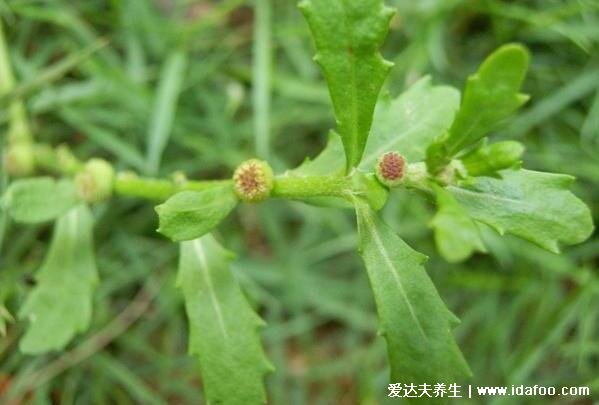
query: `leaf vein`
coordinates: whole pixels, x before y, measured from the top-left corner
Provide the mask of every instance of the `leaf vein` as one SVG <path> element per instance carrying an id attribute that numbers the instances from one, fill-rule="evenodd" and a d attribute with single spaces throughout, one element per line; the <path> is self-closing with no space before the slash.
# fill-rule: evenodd
<path id="1" fill-rule="evenodd" d="M 380 251 L 385 262 L 390 269 L 401 295 L 405 302 L 411 315 L 424 339 L 428 341 L 428 337 L 424 331 L 420 322 L 408 298 L 400 278 L 397 270 L 387 252 L 374 223 L 370 219 L 368 215 L 364 215 L 364 219 L 367 221 L 370 228 L 373 239 L 377 247 Z"/>
<path id="2" fill-rule="evenodd" d="M 222 333 L 226 340 L 229 337 L 225 326 L 224 319 L 222 314 L 222 310 L 219 304 L 217 299 L 212 281 L 209 273 L 208 266 L 204 250 L 200 241 L 198 239 L 193 241 L 193 245 L 199 260 L 201 272 L 209 291 L 212 304 L 215 310 L 217 316 L 217 320 Z"/>

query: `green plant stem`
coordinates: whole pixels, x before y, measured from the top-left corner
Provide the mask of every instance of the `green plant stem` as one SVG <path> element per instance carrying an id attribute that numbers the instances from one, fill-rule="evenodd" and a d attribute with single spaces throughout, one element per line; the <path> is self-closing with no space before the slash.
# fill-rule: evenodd
<path id="1" fill-rule="evenodd" d="M 2 19 L 0 19 L 0 93 L 4 94 L 10 91 L 14 86 L 14 78 L 10 64 L 8 52 L 5 39 L 3 24 Z"/>
<path id="2" fill-rule="evenodd" d="M 66 175 L 74 175 L 83 169 L 84 164 L 72 154 L 69 148 L 65 145 L 60 146 L 57 148 L 52 148 L 50 145 L 37 143 L 33 145 L 33 150 L 35 165 L 37 167 L 48 171 Z"/>
<path id="3" fill-rule="evenodd" d="M 211 180 L 163 179 L 138 176 L 135 172 L 125 171 L 117 174 L 113 187 L 114 194 L 129 197 L 136 197 L 156 201 L 163 201 L 175 194 L 182 191 L 202 191 L 214 187 L 232 183 L 232 179 Z M 351 201 L 351 196 L 362 191 L 351 176 L 307 176 L 303 177 L 285 176 L 279 176 L 274 179 L 274 186 L 271 194 L 271 198 L 277 198 L 297 200 L 316 197 L 337 197 Z M 84 168 L 85 164 L 75 157 L 65 145 L 54 148 L 49 145 L 37 143 L 33 145 L 36 167 L 45 171 L 66 176 L 74 176 Z M 415 169 L 412 175 L 413 179 L 409 186 L 415 188 L 423 188 L 421 183 L 426 180 L 424 171 L 426 167 L 422 163 L 420 166 L 414 165 Z"/>
<path id="4" fill-rule="evenodd" d="M 321 197 L 325 196 L 340 197 L 349 199 L 352 194 L 352 185 L 351 178 L 347 177 L 327 176 L 314 176 L 300 177 L 282 176 L 275 179 L 274 186 L 271 196 L 276 198 L 295 199 L 300 199 L 314 197 Z"/>
<path id="5" fill-rule="evenodd" d="M 135 172 L 123 171 L 116 176 L 113 188 L 116 195 L 141 198 L 154 201 L 163 201 L 181 191 L 200 191 L 217 186 L 232 183 L 231 179 L 217 180 L 185 180 L 152 178 L 138 176 Z M 274 186 L 271 194 L 271 198 L 294 199 L 303 199 L 315 197 L 339 197 L 350 201 L 352 195 L 359 192 L 356 188 L 351 176 L 342 177 L 336 176 L 308 176 L 304 177 L 280 176 L 274 179 Z M 36 168 L 66 176 L 74 176 L 83 169 L 84 163 L 77 159 L 65 145 L 54 148 L 45 144 L 35 144 L 34 148 Z M 405 186 L 428 191 L 425 165 L 421 163 L 412 166 L 408 171 Z"/>
<path id="6" fill-rule="evenodd" d="M 116 195 L 141 198 L 158 201 L 163 201 L 178 192 L 188 190 L 200 191 L 212 187 L 232 182 L 229 180 L 215 180 L 195 181 L 141 177 L 131 171 L 123 171 L 116 176 L 113 187 Z M 56 148 L 46 144 L 35 143 L 33 150 L 37 169 L 66 176 L 74 176 L 84 168 L 84 163 L 75 157 L 67 146 L 62 145 Z"/>
<path id="7" fill-rule="evenodd" d="M 9 110 L 9 123 L 8 141 L 11 143 L 29 143 L 33 141 L 27 120 L 26 111 L 23 103 L 20 98 L 16 98 L 10 103 Z M 12 92 L 16 84 L 14 76 L 10 64 L 10 60 L 5 38 L 2 19 L 0 19 L 0 97 L 4 97 L 8 93 Z"/>
<path id="8" fill-rule="evenodd" d="M 162 201 L 167 199 L 176 193 L 183 191 L 202 191 L 213 187 L 231 183 L 232 180 L 181 181 L 181 182 L 162 179 L 139 177 L 132 173 L 124 172 L 117 175 L 114 185 L 114 193 L 118 195 L 130 197 L 136 197 L 158 201 Z"/>

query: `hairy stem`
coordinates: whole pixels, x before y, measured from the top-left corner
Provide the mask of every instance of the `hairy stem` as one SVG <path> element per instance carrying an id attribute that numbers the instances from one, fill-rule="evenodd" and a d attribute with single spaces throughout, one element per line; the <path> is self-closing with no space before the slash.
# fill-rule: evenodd
<path id="1" fill-rule="evenodd" d="M 353 175 L 343 177 L 327 175 L 297 177 L 284 175 L 275 178 L 273 188 L 270 197 L 297 200 L 316 197 L 337 197 L 350 201 L 352 195 L 365 192 L 364 185 Z M 117 174 L 113 186 L 113 191 L 115 195 L 141 198 L 154 201 L 163 201 L 175 194 L 182 191 L 200 191 L 226 184 L 232 183 L 232 179 L 216 180 L 187 180 L 184 176 L 180 179 L 175 178 L 167 179 L 140 177 L 135 172 L 125 171 Z M 76 158 L 67 146 L 63 145 L 54 148 L 49 145 L 36 143 L 32 147 L 36 169 L 66 176 L 75 176 L 84 169 L 85 163 Z M 406 187 L 429 191 L 426 167 L 422 162 L 408 166 L 403 184 Z"/>
<path id="2" fill-rule="evenodd" d="M 231 183 L 231 180 L 215 180 L 193 181 L 183 180 L 185 181 L 175 181 L 164 179 L 149 178 L 141 177 L 129 172 L 122 172 L 115 178 L 114 189 L 115 194 L 123 196 L 144 198 L 149 200 L 162 201 L 167 199 L 176 193 L 182 191 L 201 191 L 213 187 Z"/>
<path id="3" fill-rule="evenodd" d="M 274 186 L 271 197 L 291 199 L 300 199 L 312 197 L 319 197 L 328 196 L 348 198 L 352 195 L 352 183 L 350 177 L 322 176 L 294 177 L 282 176 L 275 179 Z"/>
<path id="4" fill-rule="evenodd" d="M 117 175 L 114 182 L 113 189 L 115 194 L 128 197 L 137 197 L 157 201 L 164 201 L 177 192 L 188 190 L 200 191 L 212 187 L 228 183 L 232 180 L 215 180 L 195 181 L 171 179 L 164 179 L 141 177 L 132 172 L 124 171 Z M 75 157 L 67 146 L 62 145 L 56 148 L 43 144 L 35 144 L 33 150 L 35 158 L 36 167 L 45 171 L 67 176 L 74 176 L 84 168 L 84 163 Z"/>

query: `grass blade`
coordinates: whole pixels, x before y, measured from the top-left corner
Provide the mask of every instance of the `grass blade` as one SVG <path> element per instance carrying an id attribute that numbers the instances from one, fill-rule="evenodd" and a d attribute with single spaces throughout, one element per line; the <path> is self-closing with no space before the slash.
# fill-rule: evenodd
<path id="1" fill-rule="evenodd" d="M 255 146 L 257 155 L 262 158 L 267 160 L 269 153 L 270 127 L 271 81 L 271 60 L 272 56 L 271 43 L 271 5 L 270 0 L 256 0 L 255 11 L 256 19 L 254 29 L 253 66 L 253 84 L 254 126 Z"/>
<path id="2" fill-rule="evenodd" d="M 147 152 L 145 170 L 147 174 L 155 174 L 159 171 L 162 155 L 170 136 L 175 115 L 177 102 L 184 80 L 184 72 L 187 66 L 187 56 L 184 51 L 178 50 L 170 54 L 163 67 L 155 98 L 155 103 L 148 133 Z"/>

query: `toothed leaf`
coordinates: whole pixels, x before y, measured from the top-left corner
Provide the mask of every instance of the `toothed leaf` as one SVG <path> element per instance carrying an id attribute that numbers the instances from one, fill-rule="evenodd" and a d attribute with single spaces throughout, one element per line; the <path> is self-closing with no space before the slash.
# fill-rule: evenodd
<path id="1" fill-rule="evenodd" d="M 423 265 L 427 257 L 412 249 L 361 200 L 356 199 L 355 204 L 358 221 L 360 252 L 365 263 L 378 310 L 381 334 L 386 338 L 391 368 L 391 382 L 408 382 L 416 384 L 455 383 L 470 375 L 470 371 L 450 331 L 459 321 L 447 308 L 438 294 Z"/>
<path id="2" fill-rule="evenodd" d="M 377 103 L 371 132 L 362 161 L 359 168 L 366 172 L 372 172 L 377 158 L 384 152 L 393 150 L 398 151 L 409 161 L 413 162 L 423 160 L 427 145 L 450 126 L 455 113 L 459 106 L 459 93 L 453 88 L 446 86 L 432 86 L 429 78 L 422 78 L 394 100 L 385 96 Z M 293 176 L 328 175 L 342 175 L 345 163 L 342 143 L 339 135 L 331 131 L 325 149 L 312 160 L 307 160 L 295 169 L 287 171 L 284 175 Z M 340 198 L 313 198 L 305 201 L 312 204 L 348 208 L 353 206 Z M 444 100 L 440 104 L 437 100 Z"/>
<path id="3" fill-rule="evenodd" d="M 427 152 L 427 164 L 433 172 L 444 165 L 461 150 L 477 142 L 490 132 L 494 130 L 518 108 L 528 100 L 528 96 L 518 93 L 527 72 L 529 60 L 528 52 L 523 46 L 516 44 L 509 44 L 501 47 L 490 55 L 482 64 L 477 72 L 468 78 L 459 112 L 447 134 L 431 145 Z"/>
<path id="4" fill-rule="evenodd" d="M 426 148 L 449 128 L 459 107 L 460 94 L 457 90 L 448 86 L 433 86 L 428 76 L 415 83 L 396 98 L 382 97 L 377 104 L 374 116 L 371 132 L 360 167 L 364 171 L 372 171 L 377 159 L 385 152 L 397 151 L 409 162 L 422 161 L 425 157 Z"/>
<path id="5" fill-rule="evenodd" d="M 381 154 L 390 151 L 396 151 L 402 154 L 408 162 L 416 162 L 424 159 L 426 149 L 431 142 L 446 131 L 450 126 L 459 107 L 459 92 L 450 86 L 433 86 L 429 77 L 425 77 L 414 84 L 396 98 L 382 97 L 376 105 L 371 131 L 362 160 L 359 166 L 361 170 L 368 172 L 373 171 L 375 163 Z M 288 175 L 318 175 L 337 174 L 342 172 L 345 162 L 341 139 L 338 134 L 331 132 L 325 149 L 313 160 L 307 160 L 297 168 L 287 172 Z"/>
<path id="6" fill-rule="evenodd" d="M 329 88 L 346 157 L 346 171 L 358 165 L 365 147 L 372 121 L 374 108 L 382 85 L 392 64 L 384 60 L 379 51 L 388 31 L 389 22 L 394 12 L 383 4 L 383 0 L 304 0 L 299 4 L 308 22 L 317 48 L 315 59 L 322 69 Z"/>
<path id="7" fill-rule="evenodd" d="M 71 210 L 57 221 L 49 251 L 42 267 L 35 275 L 36 285 L 29 294 L 19 313 L 19 317 L 30 321 L 25 334 L 20 341 L 20 351 L 29 354 L 38 354 L 56 350 L 62 350 L 76 334 L 86 331 L 91 322 L 93 294 L 98 282 L 98 277 L 94 259 L 92 230 L 93 218 L 88 208 L 83 204 Z"/>
<path id="8" fill-rule="evenodd" d="M 225 249 L 209 234 L 197 239 L 181 243 L 181 252 L 177 285 L 183 292 L 190 330 L 189 352 L 198 357 L 207 402 L 218 404 L 259 404 L 267 402 L 263 382 L 264 375 L 273 369 L 265 355 L 260 340 L 258 330 L 264 323 L 251 307 L 248 302 L 229 267 L 232 254 Z"/>
<path id="9" fill-rule="evenodd" d="M 593 229 L 592 218 L 588 207 L 569 190 L 574 178 L 568 175 L 547 173 L 525 170 L 505 170 L 499 172 L 501 179 L 486 177 L 479 177 L 472 180 L 472 184 L 460 187 L 452 186 L 447 188 L 469 214 L 473 218 L 494 228 L 500 233 L 509 233 L 530 241 L 552 252 L 559 252 L 559 242 L 568 245 L 580 243 L 589 237 Z"/>

